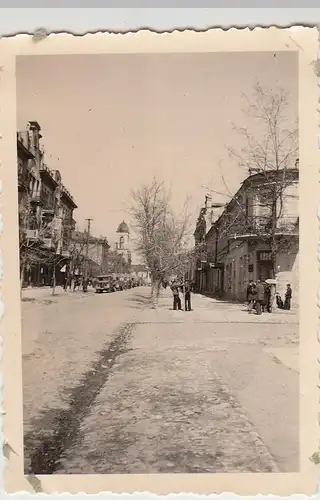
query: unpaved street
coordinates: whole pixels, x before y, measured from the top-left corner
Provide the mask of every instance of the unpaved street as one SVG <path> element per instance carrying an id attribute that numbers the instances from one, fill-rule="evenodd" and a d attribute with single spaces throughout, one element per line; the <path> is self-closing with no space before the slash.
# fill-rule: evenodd
<path id="1" fill-rule="evenodd" d="M 246 314 L 242 305 L 229 304 L 200 296 L 193 297 L 194 312 L 172 311 L 170 291 L 163 291 L 157 311 L 150 309 L 148 287 L 108 295 L 59 293 L 57 297 L 51 297 L 49 291 L 35 291 L 23 305 L 23 375 L 24 379 L 25 471 L 37 473 L 125 473 L 188 472 L 240 472 L 297 471 L 299 467 L 299 418 L 298 331 L 297 316 L 293 313 L 256 316 Z"/>

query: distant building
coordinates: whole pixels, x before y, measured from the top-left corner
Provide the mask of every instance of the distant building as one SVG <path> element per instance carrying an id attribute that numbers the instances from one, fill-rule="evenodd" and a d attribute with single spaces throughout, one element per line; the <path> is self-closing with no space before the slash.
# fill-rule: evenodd
<path id="1" fill-rule="evenodd" d="M 130 272 L 132 261 L 130 239 L 130 231 L 128 226 L 126 222 L 122 221 L 118 226 L 116 233 L 116 240 L 115 244 L 114 251 L 110 253 L 110 269 L 114 272 L 122 274 L 126 274 Z"/>
<path id="2" fill-rule="evenodd" d="M 97 276 L 100 274 L 104 274 L 108 272 L 109 256 L 109 252 L 110 246 L 106 237 L 96 237 L 91 235 L 87 239 L 87 232 L 73 231 L 72 236 L 72 241 L 71 245 L 72 249 L 72 255 L 74 259 L 73 265 L 74 271 L 77 269 L 79 274 L 83 274 L 85 265 L 86 251 L 87 244 L 88 246 L 88 276 Z"/>
<path id="3" fill-rule="evenodd" d="M 137 279 L 141 279 L 145 281 L 149 281 L 151 279 L 151 275 L 149 270 L 146 265 L 140 264 L 132 264 L 131 267 L 131 276 Z"/>
<path id="4" fill-rule="evenodd" d="M 124 259 L 127 263 L 131 262 L 130 236 L 130 233 L 129 228 L 126 222 L 122 221 L 119 225 L 117 229 L 117 234 L 116 249 L 119 255 L 122 255 Z"/>
<path id="5" fill-rule="evenodd" d="M 212 209 L 210 203 L 201 210 L 194 235 L 196 245 L 202 243 L 204 248 L 195 265 L 195 272 L 197 287 L 200 292 L 223 296 L 229 299 L 243 301 L 246 297 L 246 289 L 250 279 L 263 281 L 276 275 L 277 289 L 283 296 L 287 282 L 291 284 L 294 290 L 293 301 L 297 301 L 299 286 L 299 217 L 298 198 L 299 172 L 298 168 L 286 169 L 285 174 L 281 171 L 272 171 L 252 174 L 243 182 L 240 188 L 229 203 L 223 208 Z M 282 209 L 278 218 L 272 218 L 270 214 L 271 201 L 268 197 L 268 186 L 272 183 L 281 183 L 284 175 L 286 180 L 281 199 Z M 273 231 L 276 243 L 277 253 L 275 263 L 272 257 L 270 242 L 270 226 L 272 219 L 276 225 Z M 273 267 L 276 263 L 276 273 Z"/>
<path id="6" fill-rule="evenodd" d="M 71 239 L 71 233 L 75 225 L 72 212 L 78 207 L 73 198 L 62 183 L 60 171 L 53 171 L 44 164 L 44 152 L 40 146 L 41 132 L 40 125 L 35 121 L 30 121 L 26 129 L 17 133 L 18 181 L 19 203 L 20 256 L 26 263 L 22 270 L 22 283 L 34 285 L 51 284 L 53 277 L 54 271 L 59 284 L 63 279 L 59 269 L 67 262 L 69 255 L 68 251 Z"/>

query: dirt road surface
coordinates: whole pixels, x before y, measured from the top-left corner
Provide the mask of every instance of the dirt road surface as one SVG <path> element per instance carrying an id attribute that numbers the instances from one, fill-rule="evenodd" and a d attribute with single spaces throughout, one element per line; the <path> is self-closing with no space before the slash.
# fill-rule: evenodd
<path id="1" fill-rule="evenodd" d="M 299 470 L 299 407 L 298 322 L 296 313 L 248 315 L 242 305 L 230 304 L 199 296 L 193 296 L 193 312 L 172 311 L 170 291 L 162 291 L 158 310 L 151 310 L 149 300 L 150 288 L 140 288 L 106 295 L 61 292 L 53 298 L 48 290 L 26 291 L 23 303 L 23 375 L 24 397 L 25 473 L 120 473 L 255 472 L 293 472 Z"/>

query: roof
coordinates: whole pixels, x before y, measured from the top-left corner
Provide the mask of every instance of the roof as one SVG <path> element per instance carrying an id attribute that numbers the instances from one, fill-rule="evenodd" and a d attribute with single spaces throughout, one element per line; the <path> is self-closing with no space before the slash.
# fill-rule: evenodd
<path id="1" fill-rule="evenodd" d="M 75 242 L 85 242 L 87 237 L 87 235 L 86 231 L 82 232 L 83 231 L 73 231 L 72 234 L 72 240 Z M 89 243 L 99 243 L 104 245 L 109 246 L 108 243 L 107 238 L 101 237 L 103 236 L 97 237 L 90 235 L 89 239 Z"/>
<path id="2" fill-rule="evenodd" d="M 17 145 L 18 157 L 26 159 L 33 159 L 34 157 L 33 153 L 25 146 L 22 140 L 18 137 L 17 140 Z"/>
<path id="3" fill-rule="evenodd" d="M 119 225 L 117 231 L 117 233 L 125 233 L 129 234 L 130 233 L 129 228 L 125 221 L 122 221 Z"/>
<path id="4" fill-rule="evenodd" d="M 295 167 L 296 168 L 291 168 L 275 170 L 267 170 L 250 175 L 241 183 L 240 187 L 229 202 L 227 203 L 219 217 L 216 219 L 215 224 L 219 224 L 220 221 L 225 212 L 228 212 L 236 202 L 240 194 L 245 191 L 248 187 L 252 187 L 258 184 L 258 182 L 261 182 L 261 185 L 276 181 L 277 178 L 282 175 L 285 170 L 287 176 L 291 176 L 292 182 L 298 182 L 299 178 L 299 169 Z"/>

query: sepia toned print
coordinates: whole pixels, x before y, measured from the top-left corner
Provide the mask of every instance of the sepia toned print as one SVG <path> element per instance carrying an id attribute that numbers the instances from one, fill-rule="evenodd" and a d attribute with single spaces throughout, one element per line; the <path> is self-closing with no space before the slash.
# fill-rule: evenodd
<path id="1" fill-rule="evenodd" d="M 5 411 L 18 411 L 21 421 L 5 422 L 5 435 L 11 450 L 8 463 L 9 491 L 33 488 L 37 491 L 192 492 L 278 493 L 313 492 L 316 467 L 310 458 L 317 450 L 316 403 L 316 253 L 311 250 L 318 235 L 309 229 L 316 208 L 316 146 L 310 137 L 316 133 L 316 79 L 311 66 L 317 47 L 315 30 L 301 28 L 294 30 L 260 30 L 156 35 L 145 33 L 110 39 L 109 51 L 98 44 L 105 36 L 77 40 L 67 36 L 52 37 L 35 46 L 28 37 L 22 42 L 5 40 L 3 91 L 15 106 L 11 109 L 2 150 L 5 178 L 13 196 L 4 213 L 16 232 L 12 240 L 4 228 L 4 258 L 11 246 L 16 258 L 4 283 L 4 303 L 11 301 L 20 312 L 19 341 L 8 342 L 8 348 L 23 370 L 16 369 L 16 396 L 5 392 Z M 8 83 L 15 79 L 15 96 Z M 14 426 L 18 437 L 8 439 Z M 2 321 L 9 321 L 10 305 Z M 5 356 L 4 371 L 11 370 Z M 166 488 L 160 475 L 166 474 Z"/>

